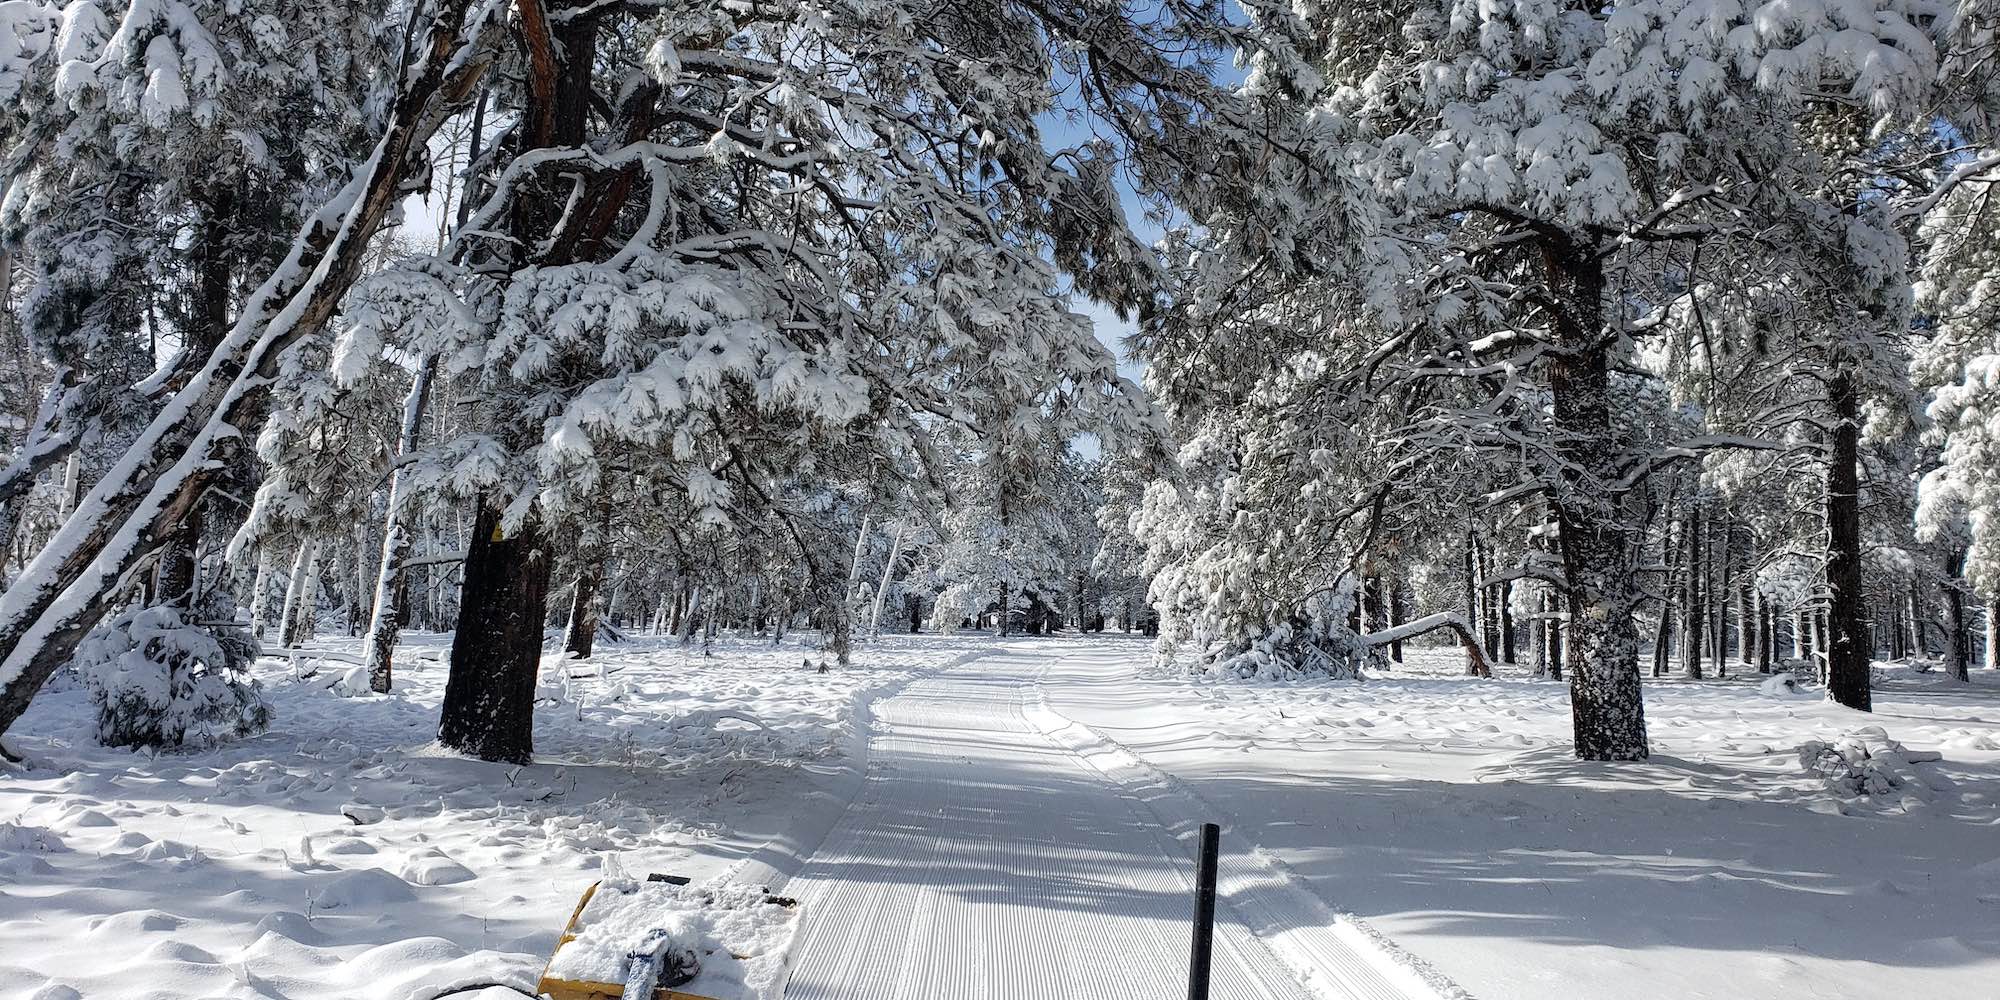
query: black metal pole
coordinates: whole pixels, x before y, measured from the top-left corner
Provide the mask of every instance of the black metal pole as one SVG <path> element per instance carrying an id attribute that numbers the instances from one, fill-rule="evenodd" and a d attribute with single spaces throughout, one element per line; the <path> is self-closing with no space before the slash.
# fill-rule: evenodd
<path id="1" fill-rule="evenodd" d="M 1219 848 L 1219 825 L 1206 823 L 1201 830 L 1195 913 L 1189 971 L 1188 1000 L 1209 1000 L 1210 976 Z"/>

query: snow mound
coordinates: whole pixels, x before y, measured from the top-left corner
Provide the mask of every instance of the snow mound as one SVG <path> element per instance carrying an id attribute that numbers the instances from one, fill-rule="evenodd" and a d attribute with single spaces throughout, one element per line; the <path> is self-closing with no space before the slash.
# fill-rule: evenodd
<path id="1" fill-rule="evenodd" d="M 344 698 L 369 697 L 374 694 L 370 687 L 369 669 L 364 665 L 357 665 L 346 670 L 330 689 L 336 695 Z"/>
<path id="2" fill-rule="evenodd" d="M 1800 690 L 1798 676 L 1789 670 L 1772 675 L 1759 683 L 1759 692 L 1767 696 L 1780 697 L 1798 697 L 1806 695 Z"/>
<path id="3" fill-rule="evenodd" d="M 719 1000 L 774 1000 L 782 991 L 787 953 L 796 927 L 795 909 L 769 903 L 761 887 L 737 885 L 706 889 L 651 882 L 608 880 L 600 883 L 577 920 L 576 937 L 556 951 L 546 975 L 572 981 L 623 983 L 628 958 L 641 943 L 656 933 L 664 935 L 669 967 L 692 962 L 699 971 L 683 990 Z"/>
<path id="4" fill-rule="evenodd" d="M 1844 797 L 1881 797 L 1899 793 L 1922 800 L 1930 798 L 1931 790 L 1913 764 L 1939 761 L 1942 755 L 1933 751 L 1912 751 L 1889 737 L 1881 727 L 1869 726 L 1829 742 L 1810 740 L 1799 746 L 1799 759 L 1803 769 L 1822 778 L 1830 789 Z"/>
<path id="5" fill-rule="evenodd" d="M 414 885 L 431 886 L 452 885 L 472 880 L 476 877 L 475 873 L 440 850 L 430 849 L 409 858 L 399 873 L 404 880 Z"/>
<path id="6" fill-rule="evenodd" d="M 11 851 L 58 852 L 66 850 L 66 846 L 57 834 L 45 828 L 4 822 L 0 822 L 0 851 Z"/>
<path id="7" fill-rule="evenodd" d="M 379 868 L 370 868 L 345 872 L 331 879 L 314 897 L 316 907 L 328 909 L 378 906 L 411 901 L 416 896 L 405 881 Z"/>

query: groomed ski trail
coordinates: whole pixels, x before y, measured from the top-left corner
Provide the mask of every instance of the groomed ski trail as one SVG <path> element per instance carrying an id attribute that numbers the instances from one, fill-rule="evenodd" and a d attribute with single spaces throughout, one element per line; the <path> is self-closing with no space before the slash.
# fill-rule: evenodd
<path id="1" fill-rule="evenodd" d="M 1193 873 L 1191 849 L 1162 827 L 1163 816 L 1080 751 L 1074 732 L 1042 699 L 1037 679 L 1071 653 L 1089 655 L 1089 649 L 1050 644 L 1010 648 L 918 681 L 873 708 L 876 722 L 863 789 L 785 889 L 805 905 L 786 1000 L 1168 1000 L 1185 994 Z M 1410 1000 L 1438 995 L 1331 926 L 1273 926 L 1268 890 L 1232 893 L 1230 871 L 1245 864 L 1246 844 L 1226 845 L 1222 903 L 1217 914 L 1212 997 L 1220 1000 Z M 1293 960 L 1283 961 L 1236 912 L 1242 904 Z"/>

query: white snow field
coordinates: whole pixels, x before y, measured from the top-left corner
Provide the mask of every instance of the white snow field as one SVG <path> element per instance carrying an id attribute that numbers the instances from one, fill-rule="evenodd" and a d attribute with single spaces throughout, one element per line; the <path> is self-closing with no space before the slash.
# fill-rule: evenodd
<path id="1" fill-rule="evenodd" d="M 520 769 L 446 756 L 433 746 L 445 637 L 417 635 L 402 653 L 395 695 L 344 698 L 330 688 L 354 653 L 350 639 L 259 666 L 281 714 L 270 733 L 214 750 L 157 757 L 95 747 L 82 691 L 47 692 L 9 737 L 34 766 L 0 775 L 0 998 L 432 998 L 454 987 L 494 985 L 458 995 L 500 1000 L 532 986 L 582 888 L 601 877 L 656 872 L 770 885 L 803 900 L 787 998 L 1173 998 L 1183 991 L 1194 830 L 1205 819 L 1225 824 L 1215 995 L 1220 998 L 1991 996 L 2000 976 L 2000 674 L 1977 670 L 1971 686 L 1885 667 L 1872 717 L 1749 678 L 1647 685 L 1655 759 L 1646 765 L 1583 765 L 1568 756 L 1566 694 L 1552 681 L 1456 678 L 1457 656 L 1422 650 L 1408 668 L 1360 683 L 1200 681 L 1146 667 L 1146 642 L 1122 637 L 1006 640 L 974 634 L 888 638 L 861 647 L 854 666 L 817 674 L 803 645 L 721 641 L 710 658 L 661 638 L 613 645 L 542 692 L 535 765 Z M 1806 767 L 1798 749 L 1815 740 L 1833 749 Z"/>

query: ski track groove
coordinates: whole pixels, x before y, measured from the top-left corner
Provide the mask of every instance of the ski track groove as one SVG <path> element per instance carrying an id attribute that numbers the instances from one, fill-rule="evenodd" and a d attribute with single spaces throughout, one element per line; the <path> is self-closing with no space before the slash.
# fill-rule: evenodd
<path id="1" fill-rule="evenodd" d="M 1184 994 L 1193 884 L 1192 851 L 1175 833 L 1200 806 L 1163 784 L 1133 788 L 1041 697 L 1038 680 L 1058 660 L 1050 651 L 1009 649 L 918 680 L 873 707 L 875 722 L 863 789 L 784 889 L 805 907 L 788 985 L 787 1000 L 1161 1000 Z M 1211 994 L 1218 1000 L 1407 1000 L 1436 994 L 1393 984 L 1379 955 L 1342 937 L 1324 906 L 1314 907 L 1262 860 L 1239 850 L 1224 853 Z"/>

